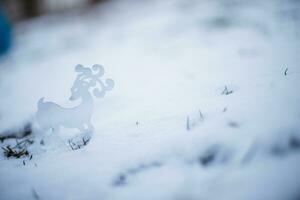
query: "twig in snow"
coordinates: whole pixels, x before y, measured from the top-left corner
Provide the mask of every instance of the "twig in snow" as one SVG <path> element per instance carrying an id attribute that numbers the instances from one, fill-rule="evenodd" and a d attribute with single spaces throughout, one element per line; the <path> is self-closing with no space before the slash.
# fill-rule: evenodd
<path id="1" fill-rule="evenodd" d="M 86 140 L 83 136 L 82 141 L 82 143 L 78 142 L 74 143 L 72 139 L 70 139 L 68 140 L 69 146 L 70 146 L 72 150 L 76 150 L 80 149 L 84 146 L 86 146 L 89 142 L 91 138 L 87 138 Z"/>
<path id="2" fill-rule="evenodd" d="M 286 76 L 288 71 L 288 68 L 286 68 L 284 72 L 285 77 Z"/>
<path id="3" fill-rule="evenodd" d="M 118 176 L 116 180 L 114 180 L 113 185 L 116 186 L 122 186 L 126 184 L 127 182 L 127 176 L 125 174 L 122 174 L 118 175 Z"/>
<path id="4" fill-rule="evenodd" d="M 226 85 L 224 89 L 221 94 L 222 95 L 228 95 L 233 93 L 233 90 L 229 90 Z"/>
<path id="5" fill-rule="evenodd" d="M 243 157 L 241 161 L 242 165 L 243 164 L 250 162 L 258 152 L 259 148 L 259 145 L 256 143 L 254 143 L 247 151 Z"/>
<path id="6" fill-rule="evenodd" d="M 40 197 L 34 188 L 32 190 L 32 195 L 35 200 L 40 200 Z"/>
<path id="7" fill-rule="evenodd" d="M 237 122 L 233 121 L 229 121 L 228 123 L 228 127 L 229 126 L 233 128 L 238 128 L 239 126 L 239 124 Z"/>
<path id="8" fill-rule="evenodd" d="M 19 158 L 23 156 L 28 156 L 29 154 L 28 150 L 26 149 L 16 149 L 14 146 L 13 148 L 8 145 L 5 147 L 1 147 L 4 151 L 4 155 L 8 158 L 12 157 Z"/>
<path id="9" fill-rule="evenodd" d="M 116 186 L 123 186 L 127 184 L 129 178 L 143 172 L 147 170 L 154 169 L 162 166 L 163 165 L 161 161 L 152 161 L 154 162 L 147 163 L 143 163 L 135 167 L 131 168 L 128 169 L 119 174 L 113 182 L 113 185 Z"/>
<path id="10" fill-rule="evenodd" d="M 83 146 L 87 145 L 91 138 L 89 138 L 85 140 L 84 136 L 82 139 L 83 143 Z"/>
<path id="11" fill-rule="evenodd" d="M 16 143 L 16 145 L 12 148 L 22 149 L 26 149 L 28 146 L 33 144 L 34 142 L 33 140 L 27 139 L 20 141 L 19 142 L 17 138 L 15 139 Z"/>
<path id="12" fill-rule="evenodd" d="M 204 120 L 204 116 L 201 111 L 200 109 L 199 111 L 200 121 L 203 121 Z"/>
<path id="13" fill-rule="evenodd" d="M 189 130 L 190 130 L 190 120 L 188 115 L 186 122 L 186 129 Z"/>
<path id="14" fill-rule="evenodd" d="M 73 147 L 77 145 L 75 144 L 70 140 L 72 139 L 68 140 L 69 146 L 70 146 L 72 150 L 77 150 L 75 149 L 77 148 Z"/>

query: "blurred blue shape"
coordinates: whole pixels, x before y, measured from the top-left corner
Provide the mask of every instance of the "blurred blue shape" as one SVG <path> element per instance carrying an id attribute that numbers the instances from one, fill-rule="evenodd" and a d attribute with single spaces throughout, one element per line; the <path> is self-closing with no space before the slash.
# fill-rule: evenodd
<path id="1" fill-rule="evenodd" d="M 12 42 L 12 29 L 11 25 L 1 10 L 0 11 L 0 56 L 6 53 L 8 53 L 7 52 L 11 46 Z"/>

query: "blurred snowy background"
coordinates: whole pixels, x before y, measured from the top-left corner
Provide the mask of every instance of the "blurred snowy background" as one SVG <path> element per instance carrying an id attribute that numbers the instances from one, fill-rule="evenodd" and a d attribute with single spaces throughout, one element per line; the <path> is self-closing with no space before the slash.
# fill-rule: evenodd
<path id="1" fill-rule="evenodd" d="M 78 63 L 88 66 L 98 63 L 105 67 L 107 77 L 114 79 L 116 88 L 102 99 L 95 99 L 95 108 L 92 122 L 96 128 L 91 143 L 81 149 L 74 151 L 68 146 L 67 139 L 73 136 L 74 130 L 63 129 L 60 135 L 49 136 L 43 149 L 30 147 L 29 152 L 33 157 L 7 158 L 3 153 L 7 144 L 15 145 L 15 139 L 1 139 L 0 172 L 0 199 L 54 199 L 101 199 L 198 200 L 202 199 L 209 200 L 266 200 L 300 200 L 300 14 L 300 1 L 294 0 L 110 0 L 103 1 L 54 0 L 5 0 L 0 3 L 2 7 L 0 25 L 1 42 L 9 40 L 7 47 L 0 58 L 0 136 L 4 138 L 29 123 L 37 109 L 37 102 L 41 97 L 71 108 L 76 103 L 68 101 L 71 87 L 75 77 L 74 68 Z M 12 31 L 10 40 L 10 26 Z"/>

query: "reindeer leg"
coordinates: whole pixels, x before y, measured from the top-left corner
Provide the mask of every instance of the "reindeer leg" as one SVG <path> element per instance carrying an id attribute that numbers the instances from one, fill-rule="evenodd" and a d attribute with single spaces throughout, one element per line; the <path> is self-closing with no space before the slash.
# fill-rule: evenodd
<path id="1" fill-rule="evenodd" d="M 79 127 L 76 128 L 78 128 L 80 132 L 78 136 L 76 137 L 83 138 L 84 138 L 87 133 L 89 133 L 85 127 L 83 123 L 83 125 Z"/>
<path id="2" fill-rule="evenodd" d="M 89 141 L 92 137 L 94 129 L 93 125 L 89 122 L 87 122 L 86 125 L 87 125 L 87 129 L 85 139 L 87 139 Z"/>
<path id="3" fill-rule="evenodd" d="M 85 126 L 83 125 L 79 127 L 78 128 L 81 134 L 82 133 L 83 133 L 87 130 L 83 127 Z"/>
<path id="4" fill-rule="evenodd" d="M 39 144 L 44 145 L 44 139 L 47 132 L 50 128 L 47 128 L 39 126 L 34 130 L 35 136 L 35 140 L 38 141 Z"/>
<path id="5" fill-rule="evenodd" d="M 86 123 L 89 131 L 93 132 L 94 130 L 94 129 L 93 125 L 89 122 Z"/>

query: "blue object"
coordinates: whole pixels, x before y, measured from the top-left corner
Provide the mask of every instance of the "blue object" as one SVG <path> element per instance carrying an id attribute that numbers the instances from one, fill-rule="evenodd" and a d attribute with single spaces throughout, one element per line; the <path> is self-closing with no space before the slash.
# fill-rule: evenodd
<path id="1" fill-rule="evenodd" d="M 8 53 L 7 52 L 11 46 L 12 42 L 12 29 L 11 25 L 8 21 L 4 14 L 3 14 L 0 9 L 0 56 L 6 53 Z"/>

